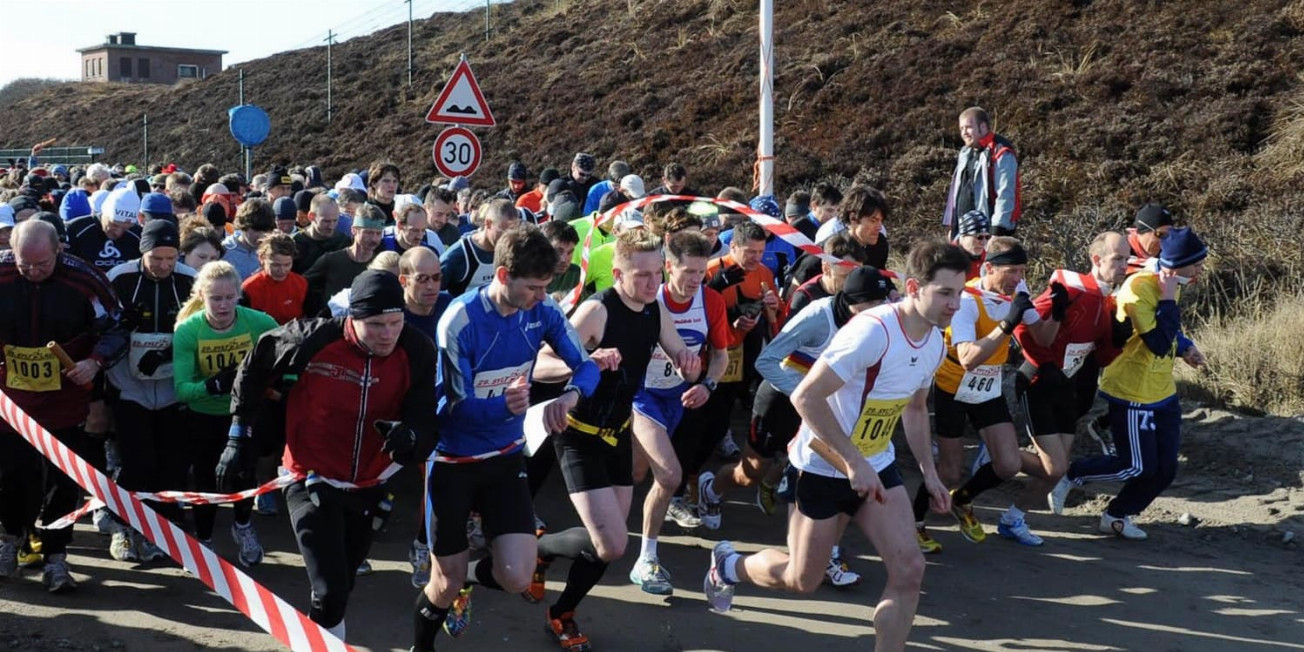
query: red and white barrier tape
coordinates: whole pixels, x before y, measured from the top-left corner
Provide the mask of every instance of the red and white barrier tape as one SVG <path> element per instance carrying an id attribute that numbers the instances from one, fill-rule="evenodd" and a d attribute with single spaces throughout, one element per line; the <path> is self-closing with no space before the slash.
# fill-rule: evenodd
<path id="1" fill-rule="evenodd" d="M 594 218 L 594 223 L 587 233 L 581 250 L 580 277 L 578 285 L 565 296 L 559 304 L 568 313 L 577 303 L 587 279 L 590 252 L 592 248 L 593 234 L 599 225 L 613 221 L 623 210 L 640 209 L 651 204 L 669 201 L 684 202 L 703 202 L 725 207 L 744 215 L 768 231 L 804 253 L 811 254 L 831 263 L 852 267 L 860 266 L 856 262 L 838 258 L 824 253 L 823 248 L 810 240 L 796 228 L 784 221 L 756 211 L 749 206 L 727 199 L 678 195 L 650 195 L 614 207 Z M 888 270 L 879 270 L 887 277 L 898 279 L 898 275 Z"/>
<path id="2" fill-rule="evenodd" d="M 12 401 L 8 395 L 0 390 L 0 415 L 28 442 L 57 467 L 166 553 L 175 561 L 263 629 L 294 652 L 353 652 L 353 648 L 330 633 L 169 521 L 159 516 L 153 509 L 125 490 L 73 452 Z"/>

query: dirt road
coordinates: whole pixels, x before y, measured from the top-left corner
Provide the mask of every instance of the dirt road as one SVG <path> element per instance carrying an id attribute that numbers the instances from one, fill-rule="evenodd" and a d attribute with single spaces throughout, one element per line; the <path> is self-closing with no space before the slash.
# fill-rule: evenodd
<path id="1" fill-rule="evenodd" d="M 994 521 L 1019 484 L 1011 483 L 979 501 L 978 517 L 988 524 L 989 540 L 979 546 L 965 542 L 948 520 L 935 516 L 932 529 L 946 550 L 930 558 L 911 649 L 1008 651 L 1053 650 L 1144 650 L 1151 651 L 1304 650 L 1304 560 L 1295 543 L 1281 542 L 1287 530 L 1304 537 L 1304 492 L 1299 488 L 1304 425 L 1289 419 L 1249 419 L 1198 408 L 1187 413 L 1184 465 L 1176 483 L 1139 522 L 1152 536 L 1146 543 L 1130 543 L 1096 534 L 1095 527 L 1101 507 L 1116 488 L 1102 484 L 1076 495 L 1066 516 L 1034 513 L 1029 522 L 1048 542 L 1040 549 L 1023 548 L 995 536 Z M 674 575 L 675 595 L 667 600 L 644 594 L 626 581 L 637 543 L 580 608 L 580 621 L 598 651 L 739 650 L 865 650 L 872 644 L 869 618 L 884 578 L 881 566 L 858 532 L 847 543 L 866 582 L 847 591 L 823 587 L 811 596 L 777 595 L 743 587 L 729 615 L 708 613 L 701 592 L 701 578 L 716 536 L 731 538 L 744 551 L 783 543 L 783 517 L 765 517 L 740 494 L 725 509 L 723 530 L 684 533 L 669 525 L 660 547 L 663 562 Z M 40 589 L 38 573 L 0 584 L 0 650 L 280 650 L 280 645 L 176 567 L 142 569 L 107 558 L 107 539 L 80 525 L 70 559 L 82 588 L 70 596 L 50 596 Z M 406 560 L 414 483 L 407 481 L 397 513 L 372 551 L 376 574 L 361 578 L 349 609 L 348 638 L 359 650 L 407 650 L 413 590 Z M 476 591 L 473 627 L 457 642 L 441 637 L 441 650 L 554 650 L 542 631 L 542 607 L 490 591 Z M 300 608 L 307 606 L 306 580 L 285 517 L 255 517 L 269 556 L 251 575 Z M 555 477 L 540 505 L 541 515 L 557 528 L 575 522 Z M 223 529 L 230 510 L 224 510 L 217 540 L 218 552 L 233 557 L 234 549 Z M 561 561 L 550 572 L 549 598 L 560 590 L 565 568 Z M 1185 513 L 1195 525 L 1178 524 Z"/>

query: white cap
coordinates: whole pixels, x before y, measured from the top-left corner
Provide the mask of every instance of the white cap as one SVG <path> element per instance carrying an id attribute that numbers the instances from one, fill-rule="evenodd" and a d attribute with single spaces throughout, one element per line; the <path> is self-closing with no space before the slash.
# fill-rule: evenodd
<path id="1" fill-rule="evenodd" d="M 133 187 L 127 186 L 112 191 L 104 203 L 101 215 L 109 215 L 114 222 L 129 223 L 134 223 L 138 221 L 141 201 L 139 196 Z"/>
<path id="2" fill-rule="evenodd" d="M 108 190 L 101 189 L 95 191 L 90 198 L 90 202 L 93 214 L 100 215 L 105 201 L 110 193 Z"/>
<path id="3" fill-rule="evenodd" d="M 616 216 L 615 222 L 615 226 L 623 228 L 646 227 L 642 212 L 636 209 L 626 209 Z"/>
<path id="4" fill-rule="evenodd" d="M 420 198 L 415 195 L 409 194 L 399 194 L 395 196 L 394 201 L 393 211 L 396 216 L 406 209 L 407 204 L 414 204 L 418 206 L 423 206 Z"/>
<path id="5" fill-rule="evenodd" d="M 620 189 L 632 199 L 638 199 L 644 197 L 646 194 L 644 182 L 638 175 L 630 174 L 622 178 L 619 185 Z"/>
<path id="6" fill-rule="evenodd" d="M 334 189 L 339 190 L 350 188 L 365 192 L 367 187 L 359 175 L 355 173 L 347 173 L 335 184 Z"/>
<path id="7" fill-rule="evenodd" d="M 15 225 L 15 214 L 13 208 L 6 204 L 0 204 L 0 229 L 7 228 L 13 228 Z"/>
<path id="8" fill-rule="evenodd" d="M 205 190 L 204 195 L 227 195 L 232 194 L 230 190 L 225 184 L 219 183 L 215 183 L 209 185 Z"/>

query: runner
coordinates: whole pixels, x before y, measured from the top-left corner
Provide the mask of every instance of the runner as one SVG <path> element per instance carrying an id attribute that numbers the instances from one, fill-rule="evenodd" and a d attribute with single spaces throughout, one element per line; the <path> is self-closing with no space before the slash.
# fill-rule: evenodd
<path id="1" fill-rule="evenodd" d="M 861 266 L 852 269 L 835 295 L 816 300 L 801 313 L 790 318 L 776 338 L 768 344 L 757 359 L 756 367 L 763 379 L 757 391 L 753 407 L 750 431 L 740 461 L 723 466 L 716 474 L 706 470 L 699 477 L 698 485 L 704 523 L 711 529 L 720 528 L 722 496 L 731 489 L 756 486 L 756 505 L 768 516 L 776 509 L 776 487 L 782 476 L 784 465 L 781 459 L 802 423 L 789 398 L 813 363 L 829 345 L 835 333 L 859 313 L 881 305 L 896 290 L 892 282 L 873 267 Z M 835 543 L 825 576 L 834 586 L 847 586 L 859 582 L 859 575 L 851 571 L 840 555 L 839 547 Z M 839 541 L 850 519 L 840 515 Z"/>
<path id="2" fill-rule="evenodd" d="M 126 348 L 126 337 L 120 326 L 121 310 L 118 298 L 107 280 L 87 262 L 68 253 L 60 253 L 56 229 L 41 220 L 29 220 L 14 227 L 10 250 L 0 252 L 0 304 L 22 312 L 25 318 L 0 320 L 0 335 L 5 361 L 0 377 L 6 395 L 78 455 L 85 456 L 95 442 L 84 435 L 80 426 L 89 413 L 90 383 L 104 366 L 113 364 Z M 19 542 L 34 534 L 40 535 L 45 561 L 41 580 L 52 594 L 76 589 L 64 552 L 74 531 L 70 528 L 48 530 L 37 526 L 37 521 L 50 522 L 75 509 L 82 493 L 78 485 L 21 438 L 6 421 L 0 428 L 0 578 L 16 577 Z M 46 343 L 57 342 L 77 364 L 60 372 L 60 363 Z"/>
<path id="3" fill-rule="evenodd" d="M 1042 343 L 1051 341 L 1054 325 L 1041 320 L 1022 284 L 1029 257 L 1016 238 L 1005 236 L 990 240 L 981 278 L 967 282 L 959 308 L 946 332 L 947 355 L 936 375 L 934 398 L 939 474 L 948 487 L 959 483 L 961 473 L 965 419 L 978 431 L 991 460 L 980 465 L 966 483 L 952 493 L 952 511 L 965 538 L 977 544 L 986 538 L 981 524 L 973 515 L 971 501 L 983 492 L 999 485 L 1022 470 L 1032 475 L 1042 470 L 1038 456 L 1020 449 L 1010 412 L 1002 391 L 1002 368 L 1009 354 L 1010 335 L 1020 323 L 1028 324 L 1033 337 Z M 1042 545 L 1042 540 L 1028 530 L 1021 510 L 1012 504 L 1000 519 L 999 534 L 1029 546 Z M 923 524 L 930 503 L 929 488 L 921 485 L 915 496 L 914 509 L 920 548 L 929 553 L 941 552 L 941 544 L 931 538 Z"/>
<path id="4" fill-rule="evenodd" d="M 820 273 L 803 284 L 791 291 L 788 301 L 790 318 L 815 301 L 835 294 L 842 288 L 847 276 L 855 268 L 844 265 L 838 265 L 822 260 Z M 864 249 L 855 244 L 846 233 L 838 233 L 825 240 L 822 246 L 825 254 L 844 260 L 865 264 Z"/>
<path id="5" fill-rule="evenodd" d="M 665 247 L 667 282 L 662 284 L 656 295 L 657 306 L 669 316 L 689 350 L 709 360 L 705 376 L 694 384 L 678 375 L 665 349 L 657 346 L 647 367 L 643 389 L 634 396 L 632 424 L 636 466 L 643 468 L 642 477 L 650 465 L 654 480 L 643 506 L 642 540 L 639 557 L 629 575 L 631 581 L 647 593 L 669 595 L 673 592 L 668 573 L 661 568 L 657 552 L 657 538 L 662 528 L 671 499 L 682 480 L 682 472 L 669 436 L 676 430 L 685 408 L 700 408 L 717 387 L 728 363 L 727 349 L 732 338 L 723 299 L 717 292 L 703 286 L 710 248 L 710 240 L 696 231 L 687 230 L 672 235 Z"/>
<path id="6" fill-rule="evenodd" d="M 119 393 L 111 408 L 118 429 L 117 445 L 121 466 L 116 480 L 122 488 L 133 491 L 179 490 L 186 488 L 189 463 L 185 438 L 180 436 L 181 416 L 173 382 L 172 343 L 176 318 L 194 283 L 195 270 L 177 263 L 179 238 L 176 226 L 163 220 L 152 222 L 143 229 L 140 242 L 142 259 L 123 263 L 109 271 L 108 278 L 124 305 L 123 326 L 129 334 L 129 352 L 106 372 L 108 381 Z M 111 557 L 120 561 L 138 560 L 150 563 L 167 557 L 165 553 L 117 517 L 109 549 Z M 178 503 L 150 503 L 158 513 L 185 528 L 183 513 Z"/>
<path id="7" fill-rule="evenodd" d="M 1136 214 L 1133 227 L 1127 230 L 1127 239 L 1131 254 L 1127 262 L 1127 271 L 1130 275 L 1140 271 L 1157 271 L 1155 258 L 1160 255 L 1162 243 L 1174 227 L 1175 221 L 1170 211 L 1160 204 L 1151 203 L 1141 207 Z"/>
<path id="8" fill-rule="evenodd" d="M 480 228 L 447 249 L 441 257 L 441 265 L 445 288 L 455 297 L 489 284 L 497 274 L 497 244 L 505 234 L 519 227 L 521 223 L 520 215 L 512 202 L 505 200 L 494 200 L 484 207 L 485 220 Z"/>
<path id="9" fill-rule="evenodd" d="M 937 241 L 919 243 L 908 254 L 904 299 L 899 303 L 880 306 L 858 315 L 837 333 L 791 397 L 803 423 L 793 448 L 792 462 L 800 471 L 796 486 L 797 508 L 789 523 L 788 552 L 770 549 L 744 557 L 727 540 L 716 544 L 703 586 L 709 606 L 716 612 L 729 611 L 737 583 L 750 583 L 766 588 L 810 592 L 819 586 L 838 532 L 838 513 L 850 515 L 883 559 L 888 579 L 873 616 L 876 651 L 904 650 L 916 609 L 925 566 L 911 535 L 910 501 L 896 469 L 892 434 L 901 420 L 911 452 L 919 462 L 934 510 L 945 513 L 950 499 L 934 467 L 928 433 L 927 397 L 933 374 L 947 350 L 939 327 L 945 327 L 958 308 L 968 259 L 957 247 Z"/>
<path id="10" fill-rule="evenodd" d="M 384 517 L 382 502 L 388 499 L 384 484 L 360 488 L 355 485 L 377 479 L 390 463 L 407 465 L 419 462 L 434 444 L 435 351 L 431 340 L 403 322 L 404 294 L 397 277 L 384 271 L 365 271 L 353 281 L 348 318 L 297 320 L 265 334 L 240 366 L 232 395 L 230 432 L 216 472 L 220 484 L 229 489 L 248 485 L 253 476 L 254 457 L 259 446 L 254 437 L 265 392 L 287 374 L 299 379 L 286 393 L 287 415 L 283 464 L 286 471 L 307 476 L 284 489 L 288 510 L 311 587 L 310 618 L 343 640 L 345 636 L 345 611 L 359 565 L 365 560 L 375 529 L 373 520 Z"/>
<path id="11" fill-rule="evenodd" d="M 1118 292 L 1115 319 L 1128 318 L 1136 329 L 1126 342 L 1120 355 L 1102 372 L 1100 394 L 1107 402 L 1117 456 L 1091 456 L 1074 462 L 1052 494 L 1052 508 L 1061 511 L 1070 486 L 1096 481 L 1125 481 L 1124 486 L 1103 512 L 1097 529 L 1129 540 L 1145 540 L 1148 533 L 1133 524 L 1131 518 L 1142 511 L 1171 484 L 1177 472 L 1180 441 L 1181 409 L 1172 372 L 1177 357 L 1193 367 L 1203 366 L 1205 359 L 1198 347 L 1181 332 L 1180 313 L 1177 303 L 1181 286 L 1197 279 L 1209 251 L 1190 228 L 1173 228 L 1163 240 L 1158 260 L 1159 272 L 1139 272 L 1127 278 Z"/>
<path id="12" fill-rule="evenodd" d="M 545 425 L 554 433 L 566 428 L 566 415 L 582 395 L 591 395 L 598 381 L 598 367 L 587 355 L 558 305 L 546 298 L 546 289 L 557 263 L 556 252 L 539 229 L 529 226 L 506 231 L 496 244 L 492 281 L 454 300 L 437 326 L 440 436 L 434 463 L 428 470 L 427 513 L 434 561 L 430 581 L 415 599 L 413 651 L 430 652 L 441 625 L 451 636 L 459 636 L 470 623 L 470 586 L 463 587 L 469 577 L 486 586 L 516 594 L 527 590 L 538 555 L 534 520 L 522 458 L 524 414 L 528 406 L 530 372 L 540 347 L 545 341 L 574 372 L 570 386 L 545 410 Z M 466 525 L 471 510 L 479 511 L 492 553 L 470 567 Z"/>
<path id="13" fill-rule="evenodd" d="M 566 429 L 552 439 L 572 502 L 585 526 L 541 536 L 538 543 L 540 563 L 531 584 L 542 584 L 548 563 L 559 556 L 573 559 L 565 589 L 546 614 L 547 631 L 567 652 L 589 651 L 588 638 L 580 632 L 573 615 L 578 604 L 599 581 L 610 563 L 623 556 L 628 538 L 626 528 L 632 497 L 633 473 L 633 437 L 628 433 L 634 397 L 643 388 L 645 377 L 658 344 L 665 353 L 664 365 L 687 382 L 696 382 L 701 369 L 698 351 L 685 345 L 669 311 L 662 312 L 657 298 L 663 267 L 659 239 L 642 229 L 621 234 L 616 241 L 615 284 L 582 304 L 571 319 L 580 342 L 604 371 L 594 392 L 569 409 Z M 654 462 L 670 457 L 669 446 L 658 446 L 658 452 L 644 451 Z M 679 400 L 697 404 L 705 399 L 700 391 Z"/>
<path id="14" fill-rule="evenodd" d="M 187 405 L 181 425 L 188 439 L 196 489 L 205 493 L 220 490 L 215 470 L 226 445 L 231 424 L 231 393 L 238 366 L 263 333 L 276 327 L 276 322 L 266 314 L 237 304 L 241 291 L 241 279 L 234 267 L 224 260 L 210 263 L 198 273 L 189 297 L 176 317 L 173 363 L 175 390 L 178 399 Z M 238 548 L 237 561 L 246 568 L 258 564 L 263 560 L 263 550 L 250 518 L 254 500 L 246 499 L 235 503 L 231 535 Z M 194 505 L 193 510 L 196 538 L 211 548 L 217 505 Z M 242 490 L 254 487 L 251 477 L 235 479 L 238 486 L 221 487 L 222 491 Z"/>
<path id="15" fill-rule="evenodd" d="M 1099 370 L 1112 362 L 1123 342 L 1115 340 L 1115 326 L 1128 323 L 1113 321 L 1112 289 L 1126 278 L 1128 240 L 1119 233 L 1106 232 L 1096 236 L 1089 248 L 1091 270 L 1088 275 L 1060 269 L 1052 273 L 1050 287 L 1033 302 L 1043 320 L 1049 320 L 1054 334 L 1053 341 L 1044 345 L 1022 324 L 1013 333 L 1025 358 L 1015 382 L 1016 393 L 1026 416 L 1028 434 L 1036 446 L 1042 465 L 1042 473 L 1034 475 L 1033 494 L 1054 487 L 1068 470 L 1077 421 L 1091 409 L 1096 392 Z M 1051 510 L 1062 514 L 1063 505 L 1057 506 L 1052 493 L 1049 499 Z"/>
<path id="16" fill-rule="evenodd" d="M 128 206 L 127 195 L 134 197 L 134 189 L 124 188 L 111 193 L 100 216 L 84 216 L 68 222 L 69 252 L 90 263 L 98 270 L 104 273 L 125 262 L 139 259 L 140 228 L 137 223 L 139 201 L 136 197 L 136 207 Z M 122 210 L 116 208 L 121 204 Z"/>
<path id="17" fill-rule="evenodd" d="M 987 245 L 991 238 L 989 218 L 979 210 L 973 210 L 964 214 L 960 219 L 957 229 L 956 244 L 962 248 L 970 257 L 971 265 L 966 277 L 968 282 L 981 276 L 981 268 L 985 258 Z"/>
<path id="18" fill-rule="evenodd" d="M 322 194 L 313 197 L 308 215 L 310 222 L 307 226 L 294 234 L 293 238 L 296 248 L 292 271 L 297 274 L 303 275 L 323 254 L 347 248 L 350 243 L 350 237 L 336 230 L 340 213 L 338 203 L 328 195 Z"/>

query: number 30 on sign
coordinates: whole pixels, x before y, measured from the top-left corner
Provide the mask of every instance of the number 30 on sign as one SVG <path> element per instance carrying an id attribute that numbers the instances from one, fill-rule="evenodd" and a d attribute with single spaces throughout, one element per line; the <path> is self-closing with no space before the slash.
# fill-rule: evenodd
<path id="1" fill-rule="evenodd" d="M 448 177 L 469 176 L 475 172 L 481 161 L 482 150 L 478 138 L 466 128 L 454 126 L 443 130 L 437 137 L 432 152 L 433 161 L 441 174 Z"/>

